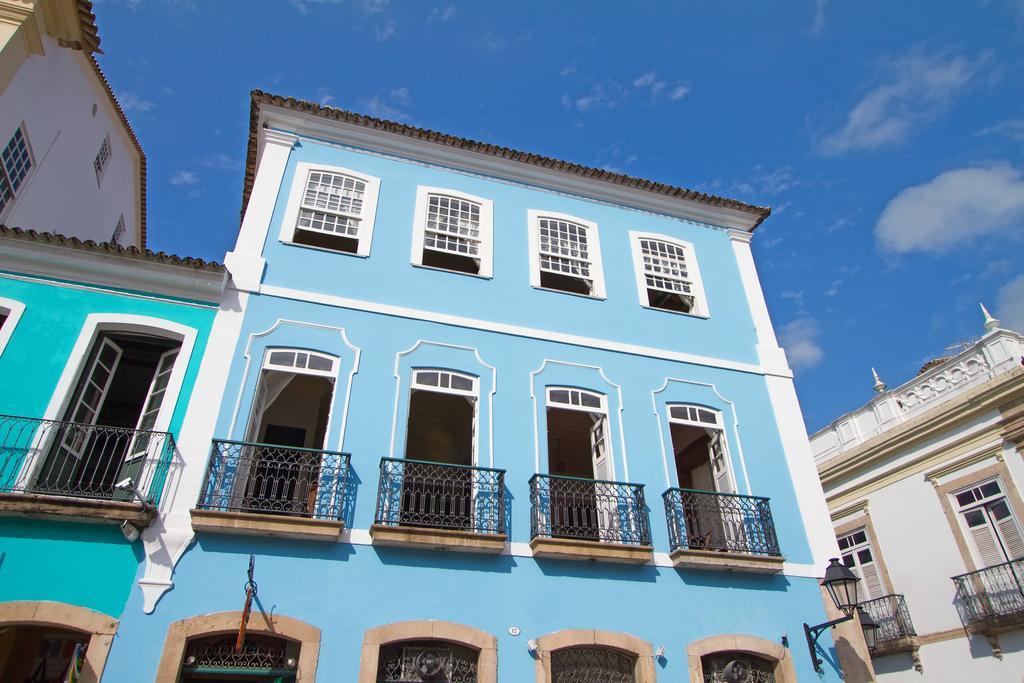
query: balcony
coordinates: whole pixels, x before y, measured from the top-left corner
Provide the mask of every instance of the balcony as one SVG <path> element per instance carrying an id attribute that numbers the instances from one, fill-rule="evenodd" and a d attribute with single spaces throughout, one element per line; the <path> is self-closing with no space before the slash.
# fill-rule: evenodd
<path id="1" fill-rule="evenodd" d="M 370 531 L 374 545 L 421 547 L 469 552 L 499 553 L 504 550 L 506 542 L 504 470 L 406 459 L 383 458 L 380 464 L 380 475 L 374 524 Z"/>
<path id="2" fill-rule="evenodd" d="M 963 625 L 968 632 L 988 635 L 1024 626 L 1024 559 L 1019 559 L 972 572 L 952 577 L 956 590 L 955 602 Z"/>
<path id="3" fill-rule="evenodd" d="M 580 560 L 598 560 L 642 564 L 653 559 L 649 521 L 643 486 L 636 484 L 536 474 L 530 479 L 531 513 L 531 548 L 535 557 Z"/>
<path id="4" fill-rule="evenodd" d="M 712 570 L 725 569 L 761 573 L 781 573 L 783 563 L 768 498 L 736 494 L 673 488 L 663 494 L 667 518 L 672 560 L 676 568 L 708 569 Z"/>
<path id="5" fill-rule="evenodd" d="M 860 603 L 860 608 L 868 613 L 879 627 L 876 633 L 876 646 L 872 653 L 873 658 L 904 652 L 914 652 L 919 648 L 919 642 L 903 595 L 893 594 Z"/>
<path id="6" fill-rule="evenodd" d="M 0 415 L 0 514 L 49 518 L 76 518 L 120 523 L 126 520 L 146 527 L 155 517 L 175 449 L 173 437 L 168 433 L 50 420 Z M 130 479 L 130 485 L 119 487 L 114 485 Z"/>
<path id="7" fill-rule="evenodd" d="M 350 456 L 344 453 L 317 449 L 223 440 L 213 440 L 209 463 L 196 509 L 192 510 L 192 525 L 196 530 L 330 541 L 337 540 L 342 530 Z"/>

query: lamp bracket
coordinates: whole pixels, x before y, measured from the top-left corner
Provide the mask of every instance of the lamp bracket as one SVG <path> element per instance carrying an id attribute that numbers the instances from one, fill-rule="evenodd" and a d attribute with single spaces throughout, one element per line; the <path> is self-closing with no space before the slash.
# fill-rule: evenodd
<path id="1" fill-rule="evenodd" d="M 816 643 L 821 634 L 830 628 L 837 625 L 853 619 L 853 613 L 845 616 L 813 626 L 804 623 L 803 625 L 810 655 L 816 672 L 823 673 L 822 664 L 822 660 L 817 657 L 816 650 Z"/>

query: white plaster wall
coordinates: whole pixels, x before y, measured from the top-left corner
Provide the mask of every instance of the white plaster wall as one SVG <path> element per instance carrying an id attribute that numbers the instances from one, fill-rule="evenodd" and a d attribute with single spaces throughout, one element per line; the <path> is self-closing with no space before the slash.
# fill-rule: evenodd
<path id="1" fill-rule="evenodd" d="M 29 57 L 0 98 L 0 145 L 6 145 L 18 125 L 24 122 L 34 158 L 34 169 L 17 193 L 15 201 L 0 214 L 0 221 L 10 226 L 60 233 L 98 241 L 109 241 L 120 216 L 124 215 L 126 230 L 123 245 L 137 244 L 139 234 L 137 153 L 114 108 L 82 52 L 61 47 L 49 35 L 43 34 L 45 55 Z M 112 157 L 99 185 L 92 165 L 103 138 L 110 134 Z"/>
<path id="2" fill-rule="evenodd" d="M 995 659 L 989 646 L 983 637 L 961 638 L 925 645 L 919 650 L 923 671 L 919 673 L 914 670 L 908 653 L 873 659 L 873 663 L 879 683 L 1020 683 L 1024 678 L 1024 630 L 1000 635 L 1000 643 L 1003 649 L 1003 660 Z"/>

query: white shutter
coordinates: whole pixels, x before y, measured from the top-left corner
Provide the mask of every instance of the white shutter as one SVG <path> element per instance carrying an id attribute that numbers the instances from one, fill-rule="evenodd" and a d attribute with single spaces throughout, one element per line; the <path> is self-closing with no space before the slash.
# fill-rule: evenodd
<path id="1" fill-rule="evenodd" d="M 94 425 L 104 404 L 110 385 L 119 365 L 123 352 L 121 347 L 107 338 L 103 338 L 90 368 L 80 380 L 75 404 L 68 411 L 66 420 L 79 425 Z M 61 451 L 77 460 L 81 458 L 91 430 L 68 428 L 61 443 Z"/>
<path id="2" fill-rule="evenodd" d="M 874 562 L 860 566 L 863 581 L 861 587 L 865 591 L 864 600 L 881 597 L 884 595 L 880 574 Z"/>
<path id="3" fill-rule="evenodd" d="M 730 474 L 728 458 L 723 445 L 721 432 L 716 431 L 712 436 L 709 447 L 716 492 L 724 493 L 735 493 Z"/>
<path id="4" fill-rule="evenodd" d="M 976 549 L 983 568 L 1003 563 L 1005 561 L 1000 550 L 998 541 L 992 528 L 987 521 L 982 524 L 968 529 Z"/>
<path id="5" fill-rule="evenodd" d="M 607 418 L 601 415 L 592 427 L 590 432 L 591 440 L 594 478 L 598 480 L 613 480 L 612 462 L 607 445 Z"/>
<path id="6" fill-rule="evenodd" d="M 1004 548 L 1010 559 L 1015 559 L 1024 557 L 1024 535 L 1022 535 L 1020 527 L 1016 520 L 1011 514 L 1003 519 L 996 521 L 996 528 L 1003 543 Z"/>
<path id="7" fill-rule="evenodd" d="M 145 400 L 142 405 L 142 410 L 136 426 L 136 431 L 147 432 L 154 428 L 161 408 L 175 360 L 178 354 L 179 349 L 173 349 L 162 354 L 158 362 Z M 135 435 L 127 460 L 131 460 L 146 455 L 150 441 L 148 434 Z"/>

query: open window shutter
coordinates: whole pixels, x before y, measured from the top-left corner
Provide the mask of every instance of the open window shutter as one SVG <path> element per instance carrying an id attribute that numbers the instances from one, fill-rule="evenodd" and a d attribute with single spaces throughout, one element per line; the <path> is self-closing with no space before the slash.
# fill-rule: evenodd
<path id="1" fill-rule="evenodd" d="M 862 582 L 862 589 L 866 591 L 865 599 L 872 599 L 880 597 L 884 595 L 880 574 L 875 563 L 871 562 L 860 566 Z"/>
<path id="2" fill-rule="evenodd" d="M 710 455 L 715 483 L 715 491 L 722 493 L 735 493 L 732 483 L 732 479 L 730 475 L 728 458 L 722 442 L 722 432 L 716 431 L 712 437 L 709 446 Z"/>
<path id="3" fill-rule="evenodd" d="M 992 527 L 986 518 L 985 522 L 973 527 L 968 527 L 968 532 L 972 539 L 980 561 L 983 567 L 987 567 L 1000 564 L 1005 560 L 999 547 L 999 543 Z"/>
<path id="4" fill-rule="evenodd" d="M 613 476 L 611 459 L 607 445 L 607 417 L 602 415 L 597 420 L 590 431 L 592 451 L 594 478 L 598 480 L 611 480 Z"/>
<path id="5" fill-rule="evenodd" d="M 245 438 L 250 443 L 258 442 L 262 439 L 259 429 L 266 411 L 280 395 L 295 376 L 293 373 L 287 372 L 264 370 L 260 376 L 254 397 L 251 415 Z"/>
<path id="6" fill-rule="evenodd" d="M 95 424 L 101 411 L 112 380 L 116 372 L 123 353 L 122 348 L 108 338 L 103 338 L 87 372 L 83 374 L 79 382 L 74 401 L 67 411 L 67 420 L 78 425 L 91 425 Z M 61 451 L 77 459 L 81 458 L 88 441 L 87 431 L 79 428 L 68 428 L 61 444 Z"/>
<path id="7" fill-rule="evenodd" d="M 165 396 L 171 372 L 178 354 L 178 348 L 164 353 L 160 357 L 136 426 L 136 430 L 140 432 L 148 432 L 154 428 Z M 145 455 L 150 443 L 150 434 L 136 434 L 128 458 L 130 460 Z"/>
<path id="8" fill-rule="evenodd" d="M 1015 559 L 1024 557 L 1024 536 L 1021 531 L 1020 526 L 1012 514 L 1001 520 L 996 521 L 996 527 L 1000 536 L 1009 559 Z"/>

